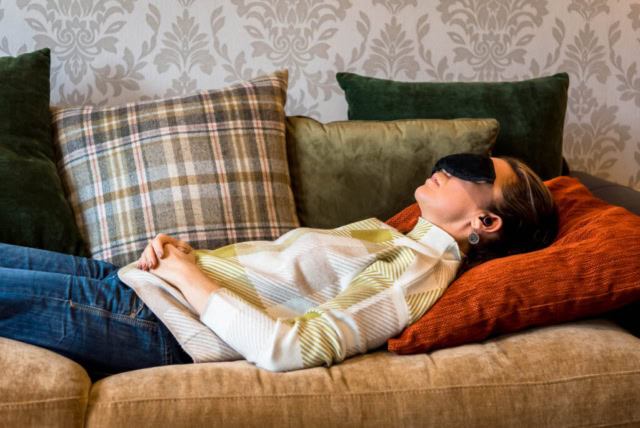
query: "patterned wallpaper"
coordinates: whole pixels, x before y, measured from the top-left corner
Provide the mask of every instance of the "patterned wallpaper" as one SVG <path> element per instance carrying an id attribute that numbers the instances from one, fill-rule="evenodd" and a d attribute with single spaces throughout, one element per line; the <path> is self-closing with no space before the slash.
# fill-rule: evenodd
<path id="1" fill-rule="evenodd" d="M 289 68 L 290 78 L 287 113 L 309 115 L 324 122 L 347 119 L 345 97 L 335 81 L 336 70 L 406 81 L 484 81 L 517 80 L 567 71 L 571 79 L 563 152 L 571 167 L 640 189 L 640 0 L 194 0 L 0 0 L 0 55 L 15 55 L 44 46 L 52 49 L 52 103 L 74 105 L 86 104 L 113 105 L 129 101 L 185 94 L 196 90 L 221 87 L 280 68 Z"/>

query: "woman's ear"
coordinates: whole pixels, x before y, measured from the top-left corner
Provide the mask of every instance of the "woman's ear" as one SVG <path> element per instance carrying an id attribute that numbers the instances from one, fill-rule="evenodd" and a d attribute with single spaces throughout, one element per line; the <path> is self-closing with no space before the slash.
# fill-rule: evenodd
<path id="1" fill-rule="evenodd" d="M 492 213 L 486 213 L 478 217 L 472 224 L 475 229 L 487 233 L 497 232 L 502 228 L 503 222 L 501 217 L 496 215 Z"/>

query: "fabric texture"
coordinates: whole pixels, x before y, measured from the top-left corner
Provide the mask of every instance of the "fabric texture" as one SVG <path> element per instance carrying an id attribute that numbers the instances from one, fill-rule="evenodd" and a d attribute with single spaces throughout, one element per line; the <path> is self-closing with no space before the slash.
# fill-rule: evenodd
<path id="1" fill-rule="evenodd" d="M 443 119 L 466 118 L 495 118 L 500 122 L 500 128 L 493 154 L 497 156 L 512 156 L 523 160 L 543 179 L 550 179 L 560 175 L 562 168 L 563 131 L 568 97 L 569 78 L 567 73 L 560 73 L 550 76 L 514 82 L 402 82 L 362 76 L 351 73 L 341 72 L 336 75 L 339 84 L 344 91 L 348 105 L 348 118 L 354 120 L 384 120 L 426 118 Z"/>
<path id="2" fill-rule="evenodd" d="M 579 426 L 633 426 L 640 417 L 637 388 L 640 381 L 640 341 L 612 323 L 598 319 L 540 328 L 495 338 L 484 343 L 420 354 L 399 356 L 382 350 L 355 357 L 329 368 L 320 367 L 288 373 L 274 373 L 263 370 L 244 361 L 196 364 L 131 372 L 107 378 L 91 387 L 86 427 L 154 426 L 211 426 L 232 427 L 273 426 L 291 428 L 302 427 L 489 427 L 493 428 Z"/>
<path id="3" fill-rule="evenodd" d="M 119 267 L 105 262 L 60 253 L 5 244 L 0 244 L 0 336 L 27 343 L 51 350 L 80 364 L 85 368 L 94 382 L 104 377 L 125 371 L 192 361 L 181 349 L 174 337 L 130 287 L 120 281 L 117 274 Z"/>
<path id="4" fill-rule="evenodd" d="M 414 201 L 414 191 L 430 174 L 431 169 L 438 159 L 449 154 L 467 152 L 485 155 L 490 155 L 498 133 L 498 122 L 492 119 L 454 120 L 341 121 L 324 124 L 307 117 L 289 116 L 287 120 L 287 150 L 292 184 L 298 215 L 302 225 L 319 228 L 333 228 L 371 217 L 387 219 Z"/>
<path id="5" fill-rule="evenodd" d="M 40 347 L 0 337 L 0 411 L 0 427 L 52 427 L 57 428 L 84 427 L 88 401 L 92 382 L 83 367 L 67 358 Z"/>
<path id="6" fill-rule="evenodd" d="M 50 250 L 70 254 L 83 255 L 85 250 L 81 235 L 76 225 L 72 211 L 65 198 L 62 184 L 56 168 L 54 150 L 52 140 L 49 108 L 50 98 L 50 52 L 47 48 L 15 57 L 0 57 L 0 242 Z"/>
<path id="7" fill-rule="evenodd" d="M 610 204 L 622 207 L 635 214 L 640 216 L 640 192 L 633 189 L 589 174 L 585 172 L 576 171 L 570 173 L 570 176 L 577 178 L 585 185 L 594 196 Z M 607 318 L 612 320 L 621 325 L 637 337 L 640 337 L 640 317 L 637 316 L 640 311 L 640 300 L 633 304 L 625 306 L 617 310 L 606 314 Z"/>
<path id="8" fill-rule="evenodd" d="M 466 272 L 451 284 L 447 292 L 429 312 L 399 336 L 388 341 L 388 349 L 397 354 L 417 353 L 479 341 L 494 335 L 515 332 L 531 326 L 553 324 L 605 313 L 640 300 L 640 217 L 620 207 L 613 206 L 593 196 L 577 178 L 559 177 L 545 183 L 553 194 L 559 208 L 559 233 L 552 245 L 536 252 L 492 260 Z M 417 203 L 386 222 L 400 230 L 412 226 L 420 212 Z"/>
<path id="9" fill-rule="evenodd" d="M 119 271 L 119 277 L 133 289 L 168 327 L 196 362 L 230 360 L 225 344 L 242 357 L 267 370 L 284 371 L 332 364 L 378 347 L 422 316 L 444 292 L 456 273 L 461 257 L 456 241 L 444 231 L 421 218 L 406 236 L 373 217 L 332 230 L 301 228 L 293 230 L 272 242 L 243 242 L 210 251 L 200 250 L 195 252 L 197 263 L 204 273 L 223 288 L 212 293 L 199 319 L 203 325 L 197 327 L 195 312 L 179 293 L 154 275 L 135 268 L 135 263 Z M 174 304 L 170 306 L 167 302 L 172 295 Z"/>
<path id="10" fill-rule="evenodd" d="M 53 117 L 55 140 L 59 153 L 58 165 L 67 196 L 89 248 L 91 257 L 120 265 L 135 261 L 151 238 L 161 232 L 190 243 L 194 248 L 215 248 L 237 241 L 272 239 L 299 225 L 291 190 L 285 145 L 285 106 L 288 72 L 284 70 L 225 88 L 180 97 L 135 103 L 109 108 L 88 107 L 55 109 Z"/>

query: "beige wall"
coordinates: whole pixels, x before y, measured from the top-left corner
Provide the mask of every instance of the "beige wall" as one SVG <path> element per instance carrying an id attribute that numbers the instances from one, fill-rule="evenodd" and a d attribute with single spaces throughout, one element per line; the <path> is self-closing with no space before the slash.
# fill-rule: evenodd
<path id="1" fill-rule="evenodd" d="M 52 99 L 54 104 L 115 104 L 135 100 L 183 94 L 200 89 L 220 87 L 279 68 L 291 70 L 287 113 L 310 115 L 324 122 L 346 119 L 346 102 L 334 79 L 336 70 L 407 81 L 487 81 L 524 79 L 566 70 L 571 76 L 568 112 L 565 129 L 564 153 L 571 166 L 640 189 L 640 0 L 300 0 L 296 1 L 274 0 L 0 0 L 0 55 L 13 55 L 44 46 L 52 48 Z"/>

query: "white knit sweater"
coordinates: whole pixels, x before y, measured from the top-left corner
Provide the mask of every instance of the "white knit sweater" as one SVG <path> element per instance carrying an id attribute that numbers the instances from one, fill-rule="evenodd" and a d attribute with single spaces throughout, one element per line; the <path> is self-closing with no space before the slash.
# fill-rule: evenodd
<path id="1" fill-rule="evenodd" d="M 461 254 L 455 240 L 443 230 L 421 218 L 411 232 L 404 234 L 376 219 L 371 218 L 331 230 L 300 228 L 290 231 L 274 241 L 255 241 L 232 244 L 213 251 L 195 250 L 197 264 L 211 279 L 223 288 L 211 294 L 200 318 L 178 290 L 151 273 L 136 269 L 134 263 L 120 270 L 119 275 L 166 325 L 189 355 L 197 362 L 245 359 L 267 370 L 284 371 L 331 364 L 378 347 L 416 321 L 438 300 L 454 277 L 461 261 Z"/>

